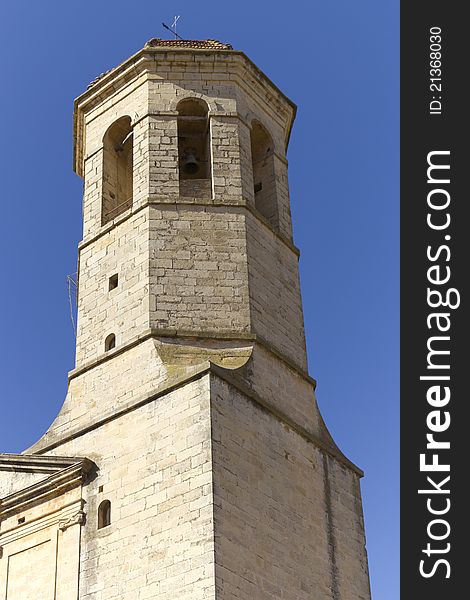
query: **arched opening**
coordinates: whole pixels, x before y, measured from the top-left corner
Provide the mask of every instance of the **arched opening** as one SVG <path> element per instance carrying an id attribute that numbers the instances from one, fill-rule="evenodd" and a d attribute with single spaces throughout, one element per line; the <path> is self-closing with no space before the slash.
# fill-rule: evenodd
<path id="1" fill-rule="evenodd" d="M 113 123 L 106 132 L 103 139 L 103 177 L 102 200 L 102 226 L 124 212 L 132 206 L 133 197 L 133 134 L 130 117 L 124 116 Z"/>
<path id="2" fill-rule="evenodd" d="M 116 341 L 115 334 L 110 334 L 106 337 L 105 342 L 105 352 L 107 352 L 116 347 Z"/>
<path id="3" fill-rule="evenodd" d="M 265 128 L 259 123 L 255 121 L 252 126 L 251 133 L 251 149 L 255 205 L 256 209 L 277 229 L 279 225 L 278 206 L 276 192 L 276 183 L 274 167 L 274 145 L 271 137 Z"/>
<path id="4" fill-rule="evenodd" d="M 208 108 L 205 103 L 197 99 L 190 98 L 180 101 L 177 107 L 179 173 L 179 184 L 180 196 L 193 197 L 211 197 L 212 193 L 211 178 L 209 122 L 208 113 Z"/>
<path id="5" fill-rule="evenodd" d="M 109 526 L 111 523 L 111 502 L 108 500 L 103 500 L 100 504 L 98 508 L 98 529 L 100 529 Z"/>

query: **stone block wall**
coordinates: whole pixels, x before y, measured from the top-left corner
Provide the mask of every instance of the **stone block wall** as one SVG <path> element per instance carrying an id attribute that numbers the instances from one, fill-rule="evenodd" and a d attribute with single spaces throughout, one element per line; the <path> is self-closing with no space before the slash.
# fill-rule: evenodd
<path id="1" fill-rule="evenodd" d="M 306 348 L 298 266 L 298 255 L 288 246 L 279 240 L 273 232 L 256 218 L 250 215 L 246 221 L 248 265 L 252 328 L 254 332 L 303 370 L 307 372 Z"/>
<path id="2" fill-rule="evenodd" d="M 117 347 L 133 340 L 149 328 L 149 208 L 134 214 L 93 241 L 81 247 L 79 257 L 78 310 L 76 357 L 77 366 L 98 358 L 105 354 L 105 340 L 108 335 L 115 334 Z M 113 289 L 109 290 L 109 278 L 118 274 L 118 285 Z"/>
<path id="3" fill-rule="evenodd" d="M 98 466 L 96 475 L 84 489 L 86 525 L 82 527 L 80 577 L 80 600 L 131 600 L 151 598 L 161 600 L 207 600 L 214 597 L 214 537 L 213 524 L 209 380 L 205 376 L 81 435 L 55 448 L 52 454 L 63 455 L 86 454 Z M 111 525 L 98 530 L 98 507 L 104 499 L 111 501 Z"/>
<path id="4" fill-rule="evenodd" d="M 149 194 L 149 147 L 148 120 L 142 119 L 147 113 L 147 97 L 148 93 L 146 76 L 143 74 L 121 89 L 116 91 L 107 98 L 98 98 L 94 100 L 83 118 L 85 131 L 83 172 L 84 180 L 83 212 L 84 232 L 83 239 L 86 241 L 100 233 L 108 226 L 102 226 L 103 168 L 104 153 L 103 148 L 103 139 L 108 128 L 120 118 L 126 116 L 130 117 L 133 128 L 133 207 L 137 207 L 141 201 L 147 199 Z"/>
<path id="5" fill-rule="evenodd" d="M 156 328 L 181 330 L 209 336 L 211 332 L 229 334 L 246 333 L 250 331 L 250 319 L 246 247 L 244 228 L 244 215 L 238 212 L 210 206 L 175 205 L 171 206 L 151 206 L 150 221 L 151 246 L 150 265 L 150 325 Z"/>
<path id="6" fill-rule="evenodd" d="M 188 179 L 186 180 L 181 180 L 179 183 L 179 192 L 180 196 L 192 198 L 205 198 L 207 199 L 212 198 L 212 190 L 211 179 Z"/>
<path id="7" fill-rule="evenodd" d="M 149 180 L 150 184 L 149 189 L 149 197 L 159 198 L 164 197 L 175 202 L 179 195 L 178 147 L 176 114 L 170 116 L 156 114 L 149 116 L 148 120 L 150 128 L 149 135 L 150 139 L 148 160 Z M 165 111 L 161 107 L 159 112 Z"/>
<path id="8" fill-rule="evenodd" d="M 367 565 L 365 555 L 358 475 L 326 455 L 316 446 L 286 424 L 225 382 L 214 376 L 211 381 L 213 449 L 214 510 L 216 578 L 216 597 L 220 600 L 271 600 L 276 597 L 291 600 L 363 600 L 369 597 Z"/>
<path id="9" fill-rule="evenodd" d="M 257 399 L 226 379 L 226 374 L 209 369 L 168 391 L 108 414 L 100 420 L 90 416 L 88 428 L 60 440 L 60 431 L 47 455 L 89 457 L 97 467 L 74 501 L 81 499 L 87 522 L 71 527 L 57 572 L 63 591 L 57 598 L 68 600 L 72 582 L 79 582 L 80 600 L 132 600 L 150 598 L 160 600 L 270 600 L 274 597 L 290 600 L 368 600 L 368 579 L 358 475 L 288 423 L 270 397 Z M 38 598 L 49 600 L 52 553 L 34 557 L 45 580 Z M 111 501 L 111 524 L 98 529 L 98 509 L 103 500 Z M 18 575 L 14 573 L 13 590 L 30 589 Z M 51 507 L 37 507 L 31 519 L 49 515 Z M 69 506 L 66 495 L 57 504 Z"/>
<path id="10" fill-rule="evenodd" d="M 331 508 L 331 539 L 335 549 L 335 554 L 334 558 L 336 570 L 335 584 L 338 598 L 370 599 L 370 590 L 367 554 L 365 546 L 364 525 L 359 477 L 329 457 L 326 462 L 326 468 L 328 472 L 328 484 Z"/>
<path id="11" fill-rule="evenodd" d="M 337 449 L 324 426 L 313 395 L 313 382 L 308 376 L 298 269 L 298 252 L 293 248 L 285 152 L 295 108 L 245 56 L 238 52 L 158 51 L 144 49 L 101 79 L 76 101 L 76 168 L 84 178 L 84 238 L 79 248 L 77 367 L 71 374 L 67 399 L 55 423 L 30 452 L 89 458 L 97 467 L 70 506 L 83 505 L 87 523 L 76 524 L 66 546 L 60 546 L 56 522 L 47 552 L 38 537 L 38 550 L 13 566 L 11 599 L 21 600 L 32 590 L 39 600 L 50 600 L 51 565 L 60 576 L 56 588 L 60 600 L 78 597 L 82 600 L 273 600 L 369 600 L 358 470 Z M 180 194 L 178 164 L 177 104 L 187 96 L 202 99 L 209 107 L 211 174 L 210 196 L 190 197 Z M 133 206 L 102 226 L 103 136 L 110 125 L 127 115 L 133 127 Z M 250 128 L 258 120 L 272 139 L 276 223 L 269 223 L 255 207 Z M 28 589 L 20 573 L 30 559 L 41 570 Z M 111 524 L 98 529 L 99 506 L 105 499 L 111 503 Z M 114 333 L 116 346 L 106 352 L 104 341 Z M 49 533 L 49 513 L 38 506 L 38 520 L 45 518 Z M 237 365 L 233 373 L 213 365 Z M 117 275 L 119 283 L 110 287 L 110 277 Z"/>
<path id="12" fill-rule="evenodd" d="M 76 523 L 75 516 L 82 507 L 82 486 L 76 486 L 71 489 L 65 489 L 59 496 L 47 497 L 2 519 L 0 535 L 0 597 L 10 600 L 68 600 L 78 597 L 78 578 L 80 559 L 80 526 Z"/>
<path id="13" fill-rule="evenodd" d="M 250 142 L 250 125 L 255 118 L 267 126 L 275 146 L 273 159 L 278 221 L 274 229 L 286 240 L 292 239 L 285 156 L 286 122 L 292 115 L 264 78 L 238 54 L 224 53 L 210 57 L 206 54 L 178 53 L 147 54 L 134 74 L 129 70 L 122 84 L 104 85 L 105 92 L 92 89 L 76 102 L 83 107 L 84 137 L 84 240 L 80 246 L 78 312 L 77 368 L 103 356 L 105 338 L 113 332 L 119 347 L 131 342 L 151 328 L 186 330 L 210 337 L 210 333 L 251 333 L 259 335 L 302 368 L 306 367 L 305 348 L 296 262 L 289 257 L 280 238 L 253 224 L 255 218 L 248 209 L 255 211 Z M 212 172 L 210 189 L 190 197 L 180 193 L 178 168 L 177 105 L 183 98 L 198 97 L 209 106 Z M 133 205 L 124 213 L 102 227 L 103 136 L 112 123 L 128 114 L 133 127 Z M 119 289 L 107 292 L 105 279 L 119 272 Z"/>

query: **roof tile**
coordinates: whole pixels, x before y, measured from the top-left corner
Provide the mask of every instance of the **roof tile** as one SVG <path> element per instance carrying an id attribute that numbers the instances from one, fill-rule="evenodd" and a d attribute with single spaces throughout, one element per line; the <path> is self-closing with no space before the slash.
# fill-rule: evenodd
<path id="1" fill-rule="evenodd" d="M 207 39 L 209 40 L 183 40 L 179 39 L 173 40 L 166 40 L 159 38 L 152 38 L 146 43 L 145 47 L 158 47 L 181 48 L 198 49 L 221 50 L 229 50 L 233 49 L 231 45 L 223 43 L 217 40 Z"/>

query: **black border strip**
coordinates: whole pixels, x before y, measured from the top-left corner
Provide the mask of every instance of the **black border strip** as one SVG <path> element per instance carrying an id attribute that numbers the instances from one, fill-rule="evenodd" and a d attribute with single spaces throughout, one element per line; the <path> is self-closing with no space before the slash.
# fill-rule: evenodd
<path id="1" fill-rule="evenodd" d="M 467 595 L 467 555 L 466 478 L 468 449 L 464 444 L 466 433 L 465 407 L 469 401 L 465 386 L 467 344 L 465 312 L 468 295 L 468 227 L 466 219 L 470 165 L 467 138 L 470 134 L 466 93 L 468 65 L 468 25 L 464 17 L 465 3 L 428 1 L 424 2 L 402 2 L 401 7 L 401 599 L 449 600 Z M 444 445 L 438 448 L 428 447 L 428 434 Z M 433 460 L 437 465 L 435 472 L 430 470 Z"/>

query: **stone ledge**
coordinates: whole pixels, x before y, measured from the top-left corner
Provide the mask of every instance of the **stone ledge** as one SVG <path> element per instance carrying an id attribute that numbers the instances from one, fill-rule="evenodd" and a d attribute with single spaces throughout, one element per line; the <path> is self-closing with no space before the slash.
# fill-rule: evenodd
<path id="1" fill-rule="evenodd" d="M 31 473 L 55 473 L 59 471 L 75 465 L 80 462 L 88 460 L 75 457 L 51 456 L 44 457 L 33 455 L 22 454 L 0 453 L 0 471 L 24 472 Z"/>
<path id="2" fill-rule="evenodd" d="M 192 331 L 152 328 L 140 335 L 128 343 L 118 347 L 97 358 L 87 362 L 69 372 L 68 377 L 69 382 L 73 379 L 103 363 L 108 361 L 134 347 L 140 343 L 152 338 L 156 339 L 161 338 L 168 338 L 207 341 L 239 341 L 243 342 L 250 341 L 257 343 L 263 347 L 269 352 L 284 363 L 316 388 L 317 382 L 305 371 L 293 363 L 287 356 L 275 349 L 273 345 L 266 340 L 257 335 L 252 333 L 234 332 L 206 332 L 202 334 Z"/>
<path id="3" fill-rule="evenodd" d="M 299 248 L 272 226 L 266 218 L 253 206 L 248 202 L 246 198 L 241 197 L 229 202 L 224 202 L 219 199 L 207 198 L 208 199 L 179 196 L 150 197 L 145 201 L 133 207 L 102 227 L 98 233 L 78 243 L 78 251 L 80 253 L 85 248 L 99 239 L 108 233 L 115 227 L 119 225 L 146 208 L 150 206 L 157 206 L 177 208 L 179 206 L 195 206 L 233 208 L 248 210 L 253 216 L 273 233 L 277 239 L 287 246 L 293 253 L 300 257 L 300 252 Z"/>
<path id="4" fill-rule="evenodd" d="M 34 484 L 0 499 L 0 520 L 10 513 L 20 511 L 32 503 L 60 494 L 65 490 L 82 483 L 94 467 L 94 463 L 86 458 L 74 458 L 28 455 L 0 454 L 0 470 L 15 472 L 43 473 L 52 472 L 50 476 L 43 479 Z"/>
<path id="5" fill-rule="evenodd" d="M 133 340 L 125 344 L 107 352 L 106 354 L 85 363 L 69 372 L 68 377 L 69 381 L 85 372 L 90 370 L 103 363 L 108 361 L 134 347 L 140 343 L 152 338 L 170 338 L 200 340 L 249 341 L 254 341 L 256 338 L 255 334 L 239 332 L 207 332 L 202 335 L 192 331 L 151 328 L 144 332 Z"/>

